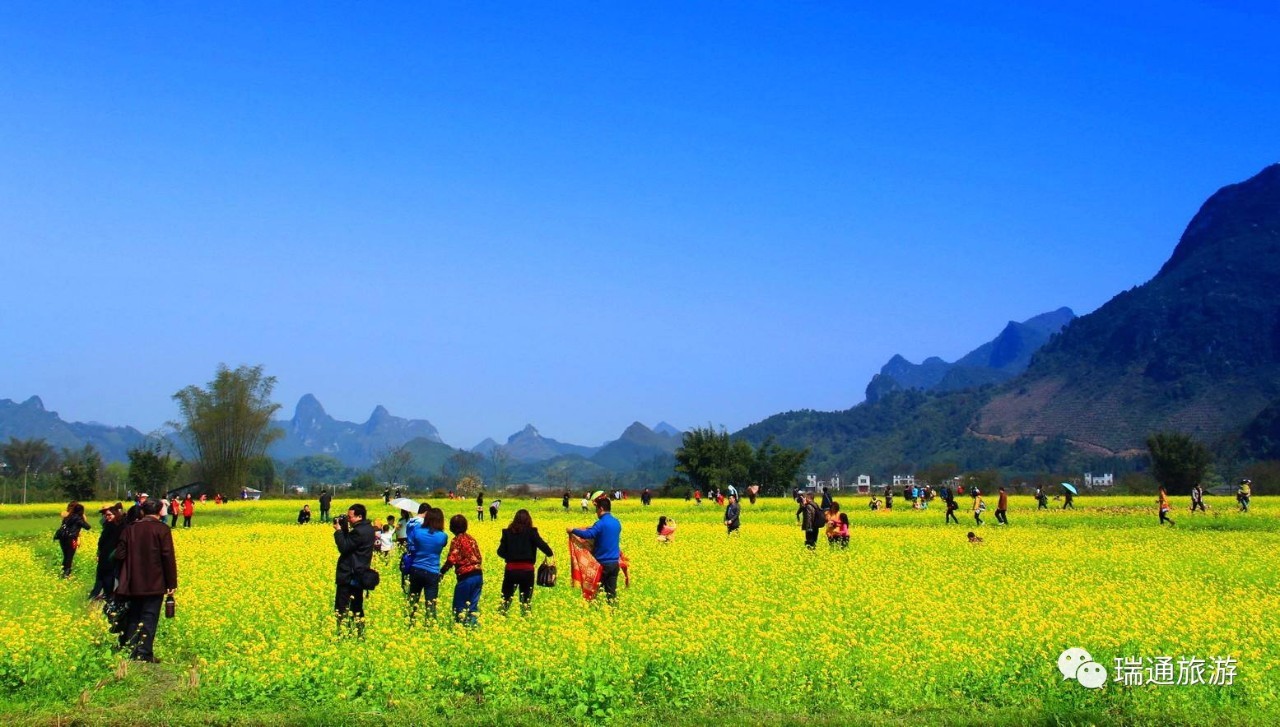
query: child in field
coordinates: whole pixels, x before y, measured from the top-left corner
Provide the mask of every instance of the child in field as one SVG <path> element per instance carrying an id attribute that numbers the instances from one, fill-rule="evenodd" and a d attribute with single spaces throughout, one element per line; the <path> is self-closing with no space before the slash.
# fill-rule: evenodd
<path id="1" fill-rule="evenodd" d="M 839 533 L 840 523 L 839 519 L 840 511 L 840 506 L 838 502 L 832 501 L 829 506 L 825 529 L 825 533 L 829 546 L 833 548 L 839 544 Z"/>
<path id="2" fill-rule="evenodd" d="M 979 544 L 983 543 L 983 539 L 975 534 L 975 533 L 971 531 L 967 533 L 968 542 L 972 544 Z"/>
<path id="3" fill-rule="evenodd" d="M 389 523 L 385 523 L 377 534 L 376 548 L 384 560 L 394 548 L 394 536 L 395 532 L 393 526 Z"/>
<path id="4" fill-rule="evenodd" d="M 589 497 L 584 495 L 580 503 L 582 512 L 587 512 L 590 502 L 589 501 Z"/>
<path id="5" fill-rule="evenodd" d="M 976 524 L 979 525 L 983 524 L 981 516 L 986 509 L 986 506 L 980 491 L 975 489 L 973 492 L 974 494 L 973 505 L 973 514 Z"/>
<path id="6" fill-rule="evenodd" d="M 837 517 L 837 541 L 841 549 L 847 549 L 849 542 L 849 519 L 846 513 L 840 512 Z"/>
<path id="7" fill-rule="evenodd" d="M 869 503 L 869 509 L 872 511 L 879 511 L 881 503 L 879 499 L 873 495 Z"/>
<path id="8" fill-rule="evenodd" d="M 661 516 L 658 521 L 657 526 L 657 539 L 659 542 L 668 543 L 672 542 L 675 530 L 675 521 L 665 516 Z"/>

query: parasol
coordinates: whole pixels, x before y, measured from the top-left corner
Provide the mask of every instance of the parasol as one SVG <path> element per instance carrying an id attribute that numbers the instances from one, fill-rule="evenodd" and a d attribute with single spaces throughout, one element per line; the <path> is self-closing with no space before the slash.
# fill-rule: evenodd
<path id="1" fill-rule="evenodd" d="M 389 505 L 394 508 L 416 514 L 420 506 L 416 501 L 403 497 L 390 500 Z"/>

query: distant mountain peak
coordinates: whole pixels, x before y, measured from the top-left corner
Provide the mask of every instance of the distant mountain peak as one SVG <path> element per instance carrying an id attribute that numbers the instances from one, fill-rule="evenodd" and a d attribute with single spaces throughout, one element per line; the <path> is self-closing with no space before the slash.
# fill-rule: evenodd
<path id="1" fill-rule="evenodd" d="M 684 432 L 665 421 L 661 421 L 651 429 L 657 433 L 677 437 L 682 437 Z"/>
<path id="2" fill-rule="evenodd" d="M 899 354 L 895 354 L 872 379 L 865 389 L 865 400 L 873 403 L 888 393 L 899 389 L 948 390 L 964 389 L 1007 380 L 1025 370 L 1033 354 L 1076 317 L 1070 308 L 1062 307 L 1054 311 L 1040 314 L 1023 322 L 1009 321 L 996 338 L 980 346 L 952 364 L 937 356 L 930 356 L 920 364 L 914 364 Z"/>
<path id="3" fill-rule="evenodd" d="M 641 436 L 650 436 L 655 432 L 639 421 L 635 421 L 625 429 L 622 435 L 623 438 Z"/>
<path id="4" fill-rule="evenodd" d="M 309 393 L 302 396 L 295 407 L 294 419 L 297 420 L 322 418 L 328 415 L 317 397 Z"/>
<path id="5" fill-rule="evenodd" d="M 317 454 L 328 454 L 338 458 L 349 466 L 363 467 L 374 461 L 378 453 L 388 447 L 401 446 L 419 437 L 437 443 L 441 441 L 438 432 L 429 421 L 399 418 L 391 414 L 381 403 L 374 408 L 368 420 L 362 424 L 337 420 L 327 413 L 317 397 L 309 393 L 299 398 L 292 421 L 276 423 L 285 430 L 286 436 L 272 445 L 268 451 L 274 458 L 287 459 Z"/>
<path id="6" fill-rule="evenodd" d="M 495 450 L 502 446 L 492 438 L 487 437 L 471 449 L 471 452 L 487 456 Z"/>
<path id="7" fill-rule="evenodd" d="M 44 404 L 39 396 L 33 395 L 23 402 L 20 406 L 31 408 L 40 411 L 45 411 Z"/>
<path id="8" fill-rule="evenodd" d="M 1169 259 L 1160 270 L 1157 277 L 1170 275 L 1194 259 L 1200 259 L 1203 265 L 1195 265 L 1189 274 L 1198 274 L 1194 268 L 1209 267 L 1229 268 L 1234 264 L 1247 264 L 1257 252 L 1256 246 L 1247 243 L 1261 232 L 1280 228 L 1280 210 L 1275 203 L 1280 196 L 1280 164 L 1272 164 L 1247 180 L 1221 188 L 1206 201 L 1188 225 Z"/>
<path id="9" fill-rule="evenodd" d="M 508 444 L 520 437 L 533 437 L 542 438 L 535 426 L 531 424 L 527 424 L 523 429 L 509 437 Z"/>

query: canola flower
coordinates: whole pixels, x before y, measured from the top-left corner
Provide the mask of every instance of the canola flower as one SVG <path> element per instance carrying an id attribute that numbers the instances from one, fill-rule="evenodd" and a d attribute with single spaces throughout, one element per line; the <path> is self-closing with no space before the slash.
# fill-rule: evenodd
<path id="1" fill-rule="evenodd" d="M 294 526 L 298 501 L 207 504 L 197 512 L 195 528 L 175 531 L 180 577 L 178 618 L 162 622 L 156 648 L 168 669 L 199 674 L 198 684 L 169 688 L 166 705 L 193 715 L 241 710 L 288 719 L 294 710 L 450 716 L 473 712 L 557 715 L 557 719 L 657 722 L 721 714 L 790 716 L 959 715 L 980 721 L 994 715 L 1075 715 L 1123 721 L 1251 721 L 1280 714 L 1280 593 L 1275 558 L 1280 552 L 1280 503 L 1255 497 L 1254 513 L 1239 515 L 1228 498 L 1211 498 L 1208 515 L 1184 516 L 1176 529 L 1158 528 L 1152 498 L 1079 498 L 1077 511 L 1037 511 L 1030 497 L 1012 497 L 1011 527 L 982 526 L 980 547 L 965 542 L 970 523 L 945 526 L 941 509 L 868 512 L 863 497 L 840 498 L 853 523 L 849 549 L 806 552 L 790 499 L 743 503 L 743 531 L 726 537 L 717 507 L 670 500 L 616 503 L 634 581 L 615 608 L 585 601 L 569 585 L 564 527 L 590 524 L 591 514 L 561 511 L 558 499 L 503 503 L 506 513 L 525 506 L 559 555 L 561 585 L 536 589 L 532 616 L 497 614 L 502 566 L 494 551 L 507 518 L 470 525 L 486 557 L 479 629 L 456 627 L 447 615 L 453 576 L 442 581 L 440 619 L 409 627 L 395 558 L 373 561 L 384 582 L 368 599 L 364 639 L 339 636 L 332 616 L 334 548 L 328 525 Z M 0 507 L 0 640 L 0 712 L 74 715 L 76 699 L 107 702 L 124 697 L 100 686 L 120 664 L 100 613 L 83 602 L 92 581 L 96 530 L 84 535 L 72 580 L 57 579 L 57 549 L 48 536 L 6 535 L 5 522 L 47 513 L 50 533 L 56 526 L 56 506 Z M 1120 656 L 1233 656 L 1239 669 L 1232 686 L 1084 688 L 1063 680 L 1054 665 L 1058 654 L 1069 646 L 1084 646 L 1108 667 Z M 657 543 L 653 526 L 660 514 L 680 522 L 674 544 Z M 448 513 L 474 514 L 468 503 L 434 501 Z M 366 501 L 378 521 L 391 511 Z"/>

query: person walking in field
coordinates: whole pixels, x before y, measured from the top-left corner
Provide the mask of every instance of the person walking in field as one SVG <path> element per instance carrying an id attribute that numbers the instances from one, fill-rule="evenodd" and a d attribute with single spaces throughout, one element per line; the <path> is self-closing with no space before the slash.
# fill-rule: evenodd
<path id="1" fill-rule="evenodd" d="M 1035 498 L 1037 502 L 1037 510 L 1048 510 L 1048 499 L 1047 495 L 1042 487 L 1037 487 L 1035 495 Z"/>
<path id="2" fill-rule="evenodd" d="M 409 620 L 412 625 L 416 615 L 420 598 L 424 601 L 428 623 L 436 620 L 441 574 L 441 554 L 448 541 L 448 537 L 444 532 L 444 513 L 441 509 L 429 508 L 423 514 L 421 520 L 414 518 L 409 521 L 407 528 L 407 546 L 410 559 L 408 575 L 408 593 L 410 608 Z"/>
<path id="3" fill-rule="evenodd" d="M 451 517 L 449 528 L 454 535 L 446 561 L 440 570 L 442 576 L 452 569 L 456 572 L 456 581 L 453 599 L 453 610 L 456 621 L 470 628 L 478 625 L 479 603 L 483 586 L 482 565 L 482 556 L 477 542 L 474 537 L 467 533 L 468 523 L 464 515 L 458 514 Z"/>
<path id="4" fill-rule="evenodd" d="M 476 503 L 477 522 L 484 522 L 484 501 L 483 492 L 477 493 Z"/>
<path id="5" fill-rule="evenodd" d="M 1168 517 L 1168 513 L 1171 511 L 1171 507 L 1166 490 L 1162 485 L 1158 492 L 1159 523 L 1163 524 L 1167 522 L 1171 527 L 1175 525 L 1174 521 Z"/>
<path id="6" fill-rule="evenodd" d="M 176 528 L 178 518 L 180 513 L 181 507 L 179 500 L 175 496 L 165 501 L 167 514 L 170 520 L 169 525 L 171 530 Z"/>
<path id="7" fill-rule="evenodd" d="M 996 516 L 997 522 L 1006 526 L 1009 524 L 1007 519 L 1008 497 L 1005 488 L 1001 487 L 998 490 L 998 500 L 996 512 Z"/>
<path id="8" fill-rule="evenodd" d="M 68 505 L 62 516 L 60 525 L 54 535 L 54 539 L 59 543 L 62 555 L 61 578 L 69 578 L 71 574 L 74 556 L 79 546 L 80 531 L 92 529 L 84 516 L 84 508 L 82 504 L 72 501 Z"/>
<path id="9" fill-rule="evenodd" d="M 194 513 L 194 501 L 191 495 L 187 494 L 184 499 L 181 506 L 183 518 L 183 528 L 189 528 L 192 526 L 192 520 Z"/>
<path id="10" fill-rule="evenodd" d="M 525 509 L 520 509 L 516 513 L 510 525 L 502 531 L 497 555 L 506 562 L 501 590 L 502 602 L 500 613 L 507 614 L 513 597 L 518 587 L 522 614 L 530 612 L 535 580 L 535 564 L 538 550 L 548 558 L 553 558 L 555 554 L 533 525 L 530 513 Z"/>
<path id="11" fill-rule="evenodd" d="M 139 661 L 159 663 L 154 654 L 154 641 L 157 631 L 160 611 L 164 598 L 174 594 L 178 586 L 178 574 L 171 530 L 161 519 L 161 500 L 145 501 L 141 506 L 142 517 L 123 529 L 114 556 L 120 563 L 119 582 L 115 596 L 125 601 L 123 628 L 119 637 L 119 647 L 131 649 L 130 658 Z"/>
<path id="12" fill-rule="evenodd" d="M 893 506 L 893 493 L 891 488 L 886 485 L 884 490 L 885 504 L 885 508 L 887 511 L 891 511 Z"/>
<path id="13" fill-rule="evenodd" d="M 607 601 L 611 604 L 617 603 L 617 581 L 621 569 L 620 562 L 622 558 L 620 541 L 622 529 L 621 523 L 611 514 L 611 501 L 606 497 L 600 497 L 595 501 L 597 520 L 591 527 L 578 529 L 568 528 L 567 533 L 582 539 L 592 541 L 592 550 L 591 555 L 600 566 L 600 585 L 605 592 Z"/>
<path id="14" fill-rule="evenodd" d="M 944 524 L 952 522 L 959 524 L 956 512 L 958 509 L 958 504 L 952 494 L 945 502 L 946 516 L 944 520 Z"/>
<path id="15" fill-rule="evenodd" d="M 1240 482 L 1237 492 L 1237 498 L 1241 512 L 1249 512 L 1251 497 L 1251 480 L 1245 479 Z"/>
<path id="16" fill-rule="evenodd" d="M 826 520 L 824 513 L 813 500 L 812 494 L 806 492 L 803 496 L 800 512 L 801 527 L 805 535 L 805 547 L 810 550 L 815 550 L 819 533 L 825 524 Z"/>
<path id="17" fill-rule="evenodd" d="M 985 502 L 979 489 L 973 489 L 973 514 L 976 524 L 980 526 L 983 522 L 981 517 L 986 508 Z"/>
<path id="18" fill-rule="evenodd" d="M 1074 494 L 1070 490 L 1066 490 L 1064 493 L 1063 505 L 1062 509 L 1075 509 L 1073 504 Z"/>
<path id="19" fill-rule="evenodd" d="M 565 490 L 562 497 L 562 509 L 566 512 L 570 511 L 569 510 L 570 494 L 568 490 Z"/>
<path id="20" fill-rule="evenodd" d="M 738 531 L 740 527 L 740 508 L 737 494 L 730 494 L 728 497 L 728 504 L 725 511 L 724 518 L 727 534 L 731 535 Z"/>
<path id="21" fill-rule="evenodd" d="M 1204 493 L 1202 485 L 1198 483 L 1191 489 L 1191 512 L 1193 513 L 1198 509 L 1202 512 L 1206 511 L 1203 499 Z"/>

